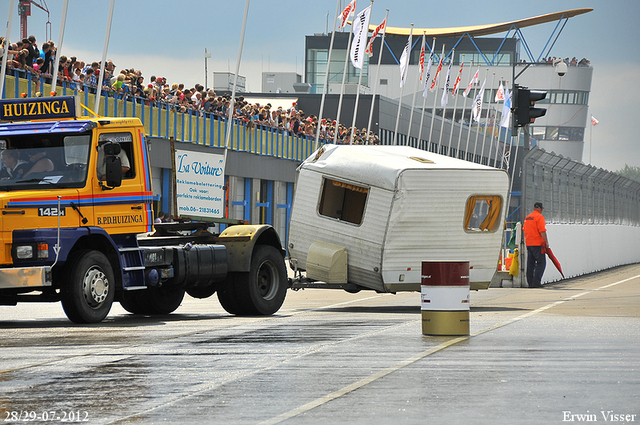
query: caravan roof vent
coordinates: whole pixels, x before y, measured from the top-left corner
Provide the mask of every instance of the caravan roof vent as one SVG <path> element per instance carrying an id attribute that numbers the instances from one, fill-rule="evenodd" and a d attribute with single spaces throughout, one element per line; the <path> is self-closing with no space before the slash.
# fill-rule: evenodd
<path id="1" fill-rule="evenodd" d="M 410 157 L 409 158 L 422 163 L 429 163 L 433 164 L 435 162 L 424 158 L 418 157 L 412 157 L 414 156 Z"/>

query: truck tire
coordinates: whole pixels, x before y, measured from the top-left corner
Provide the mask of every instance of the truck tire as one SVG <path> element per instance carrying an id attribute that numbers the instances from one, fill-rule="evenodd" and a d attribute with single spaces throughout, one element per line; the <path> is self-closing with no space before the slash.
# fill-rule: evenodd
<path id="1" fill-rule="evenodd" d="M 115 279 L 111 265 L 104 254 L 95 250 L 83 250 L 74 254 L 68 262 L 64 275 L 61 290 L 61 299 L 63 308 L 68 318 L 75 323 L 99 323 L 108 315 L 115 296 Z"/>
<path id="2" fill-rule="evenodd" d="M 174 287 L 158 287 L 156 288 L 151 288 L 129 292 L 124 292 L 120 301 L 121 306 L 130 313 L 144 315 L 163 315 L 172 313 L 179 307 L 183 300 L 185 292 L 184 288 Z"/>
<path id="3" fill-rule="evenodd" d="M 249 273 L 230 273 L 226 281 L 218 291 L 218 297 L 221 304 L 228 313 L 239 315 L 271 315 L 278 311 L 282 305 L 286 296 L 287 284 L 287 274 L 283 256 L 275 247 L 268 245 L 257 245 L 253 252 Z"/>
<path id="4" fill-rule="evenodd" d="M 141 302 L 140 291 L 131 291 L 129 292 L 123 292 L 121 296 L 120 303 L 123 308 L 128 312 L 134 314 L 145 314 L 145 308 Z"/>
<path id="5" fill-rule="evenodd" d="M 150 288 L 140 294 L 143 298 L 143 303 L 146 310 L 145 314 L 160 315 L 170 314 L 178 308 L 184 299 L 185 291 L 182 287 L 160 286 L 162 287 Z"/>
<path id="6" fill-rule="evenodd" d="M 187 294 L 194 298 L 201 299 L 207 298 L 213 296 L 216 291 L 217 286 L 213 284 L 206 286 L 199 286 L 193 287 L 186 289 Z"/>

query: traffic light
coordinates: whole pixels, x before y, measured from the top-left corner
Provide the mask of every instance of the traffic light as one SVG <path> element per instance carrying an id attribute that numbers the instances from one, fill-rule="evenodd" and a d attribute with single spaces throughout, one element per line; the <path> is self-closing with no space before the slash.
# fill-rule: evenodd
<path id="1" fill-rule="evenodd" d="M 524 127 L 524 126 L 534 122 L 536 118 L 543 117 L 546 113 L 546 109 L 542 108 L 534 108 L 535 102 L 545 99 L 547 94 L 546 92 L 534 91 L 529 90 L 528 88 L 515 85 L 513 92 L 515 98 L 513 103 L 514 107 L 514 127 Z"/>

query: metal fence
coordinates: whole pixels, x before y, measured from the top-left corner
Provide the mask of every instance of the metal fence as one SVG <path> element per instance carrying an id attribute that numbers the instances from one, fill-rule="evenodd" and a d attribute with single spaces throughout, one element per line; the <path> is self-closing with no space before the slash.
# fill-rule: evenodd
<path id="1" fill-rule="evenodd" d="M 640 226 L 640 183 L 603 169 L 594 167 L 536 148 L 525 155 L 523 167 L 522 205 L 525 210 L 530 210 L 536 201 L 543 202 L 545 209 L 545 217 L 550 223 L 585 224 L 610 224 L 634 226 Z"/>

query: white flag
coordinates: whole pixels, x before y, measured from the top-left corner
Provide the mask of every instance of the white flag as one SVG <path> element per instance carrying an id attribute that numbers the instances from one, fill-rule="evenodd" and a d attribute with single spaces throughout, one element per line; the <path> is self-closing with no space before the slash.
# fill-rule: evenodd
<path id="1" fill-rule="evenodd" d="M 353 28 L 354 38 L 351 49 L 350 56 L 352 63 L 355 68 L 362 69 L 364 60 L 364 50 L 366 47 L 370 16 L 372 5 L 370 5 L 358 14 L 353 24 Z"/>
<path id="2" fill-rule="evenodd" d="M 463 96 L 466 98 L 468 95 L 473 85 L 479 82 L 479 67 L 478 69 L 472 78 L 468 85 L 468 86 L 463 93 Z"/>
<path id="3" fill-rule="evenodd" d="M 473 117 L 476 122 L 479 122 L 482 110 L 482 106 L 483 100 L 486 81 L 486 77 L 481 88 L 479 92 L 474 101 L 473 111 Z"/>
<path id="4" fill-rule="evenodd" d="M 404 48 L 400 60 L 400 70 L 401 76 L 400 87 L 404 86 L 406 80 L 406 76 L 408 68 L 410 56 L 410 52 L 412 43 L 412 27 L 407 43 Z"/>
<path id="5" fill-rule="evenodd" d="M 504 102 L 502 114 L 501 127 L 508 128 L 511 117 L 511 95 L 509 91 L 507 86 L 504 86 Z"/>
<path id="6" fill-rule="evenodd" d="M 500 100 L 504 101 L 505 99 L 504 89 L 502 81 L 501 81 L 498 89 L 496 93 L 495 100 L 494 100 L 496 103 L 500 101 Z"/>
<path id="7" fill-rule="evenodd" d="M 428 91 L 431 68 L 434 56 L 435 46 L 435 37 L 433 41 L 433 46 L 430 53 L 429 60 L 426 71 L 425 82 L 425 87 L 423 93 L 423 97 L 426 98 L 428 97 Z"/>
<path id="8" fill-rule="evenodd" d="M 370 57 L 374 56 L 373 55 L 373 42 L 374 40 L 380 32 L 384 30 L 386 26 L 386 18 L 381 24 L 377 26 L 372 35 L 367 45 L 367 47 L 365 51 L 368 55 Z"/>
<path id="9" fill-rule="evenodd" d="M 592 114 L 591 116 L 591 124 L 594 126 L 598 124 L 599 123 L 599 119 L 598 121 Z"/>
<path id="10" fill-rule="evenodd" d="M 455 50 L 452 50 L 451 58 L 449 64 L 447 71 L 444 88 L 443 94 L 441 100 L 441 104 L 442 108 L 445 108 L 448 102 L 448 98 L 450 81 L 450 76 L 453 62 L 454 54 Z"/>
<path id="11" fill-rule="evenodd" d="M 355 12 L 356 2 L 356 0 L 352 0 L 342 12 L 338 19 L 340 19 L 341 20 L 338 26 L 338 29 L 342 29 L 345 26 L 350 15 Z"/>

